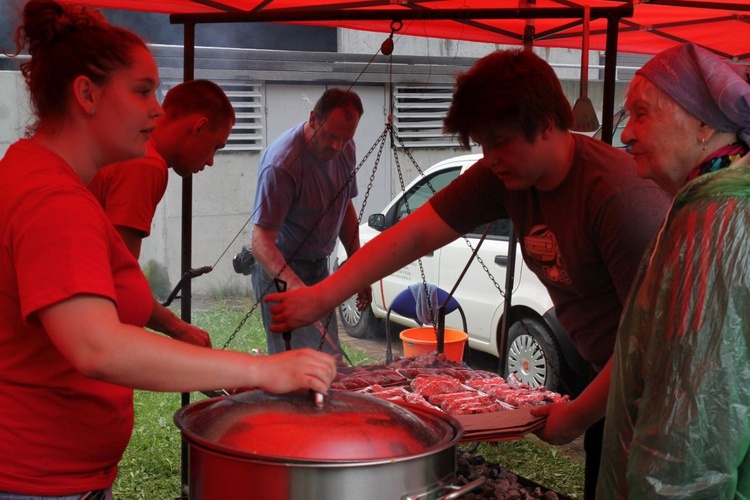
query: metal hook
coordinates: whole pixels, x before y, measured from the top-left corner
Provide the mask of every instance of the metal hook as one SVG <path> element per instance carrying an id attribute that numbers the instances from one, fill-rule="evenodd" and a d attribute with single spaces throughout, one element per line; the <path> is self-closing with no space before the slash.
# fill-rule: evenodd
<path id="1" fill-rule="evenodd" d="M 381 45 L 381 53 L 384 55 L 389 56 L 393 53 L 394 44 L 393 37 L 394 33 L 402 28 L 403 24 L 401 21 L 395 20 L 390 23 L 391 32 L 389 36 Z"/>

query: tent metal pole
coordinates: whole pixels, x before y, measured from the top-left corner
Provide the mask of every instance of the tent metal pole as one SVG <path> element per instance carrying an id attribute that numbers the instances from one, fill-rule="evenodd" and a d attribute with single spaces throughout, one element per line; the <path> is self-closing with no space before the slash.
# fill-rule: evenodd
<path id="1" fill-rule="evenodd" d="M 503 313 L 500 326 L 500 336 L 498 340 L 498 352 L 499 356 L 497 372 L 504 377 L 507 366 L 507 358 L 506 354 L 508 346 L 508 335 L 511 322 L 511 311 L 512 297 L 515 280 L 515 272 L 517 253 L 517 243 L 518 241 L 512 221 L 509 225 L 509 235 L 505 287 L 505 293 L 503 309 Z"/>
<path id="2" fill-rule="evenodd" d="M 320 21 L 375 20 L 443 20 L 462 21 L 466 20 L 531 19 L 584 19 L 584 7 L 563 7 L 545 8 L 533 7 L 529 8 L 449 9 L 421 9 L 417 10 L 401 9 L 384 9 L 380 10 L 354 9 L 349 10 L 280 9 L 245 12 L 230 12 L 186 14 L 170 14 L 171 24 L 180 24 L 189 22 L 200 23 L 276 22 Z M 626 4 L 613 7 L 590 7 L 590 15 L 592 20 L 616 15 L 618 17 L 633 17 L 633 4 Z"/>
<path id="3" fill-rule="evenodd" d="M 616 73 L 618 38 L 618 28 L 620 17 L 613 14 L 607 18 L 607 29 L 604 72 L 602 114 L 602 135 L 601 140 L 609 144 L 613 143 L 613 123 Z"/>
<path id="4" fill-rule="evenodd" d="M 192 213 L 193 181 L 192 176 L 184 176 L 182 180 L 181 254 L 181 272 L 183 276 L 191 270 L 192 264 L 191 260 L 192 254 Z M 194 80 L 195 56 L 195 23 L 187 21 L 184 25 L 184 59 L 183 82 Z M 188 446 L 184 438 L 181 442 L 181 499 L 187 499 L 189 491 L 188 482 L 189 466 L 188 461 Z M 191 280 L 187 278 L 184 282 L 181 294 L 181 317 L 186 323 L 191 323 Z M 181 393 L 181 400 L 182 406 L 190 405 L 190 393 Z"/>

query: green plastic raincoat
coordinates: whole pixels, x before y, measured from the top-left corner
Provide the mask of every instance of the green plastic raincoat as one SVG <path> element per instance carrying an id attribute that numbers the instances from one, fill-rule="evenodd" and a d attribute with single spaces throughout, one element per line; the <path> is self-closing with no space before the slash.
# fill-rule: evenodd
<path id="1" fill-rule="evenodd" d="M 613 367 L 597 498 L 704 498 L 709 499 L 750 498 L 750 265 L 750 169 L 742 166 L 703 176 L 688 184 L 679 192 L 663 228 L 656 240 L 655 250 L 644 259 L 624 311 L 613 356 Z"/>

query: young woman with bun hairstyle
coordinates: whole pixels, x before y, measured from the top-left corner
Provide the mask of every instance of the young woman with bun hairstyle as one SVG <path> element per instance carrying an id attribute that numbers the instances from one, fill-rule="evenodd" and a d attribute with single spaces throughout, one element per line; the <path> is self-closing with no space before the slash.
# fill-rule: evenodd
<path id="1" fill-rule="evenodd" d="M 0 499 L 79 499 L 109 498 L 119 462 L 131 435 L 133 419 L 133 389 L 181 392 L 240 387 L 258 387 L 273 393 L 307 388 L 325 393 L 335 374 L 335 362 L 330 356 L 307 349 L 260 357 L 195 346 L 144 330 L 152 315 L 153 300 L 146 278 L 86 185 L 99 167 L 143 155 L 156 119 L 163 113 L 154 93 L 159 84 L 158 69 L 144 42 L 131 32 L 110 25 L 96 10 L 49 0 L 32 0 L 24 5 L 22 26 L 18 30 L 18 52 L 27 46 L 31 57 L 22 67 L 36 119 L 27 136 L 10 146 L 0 164 L 0 350 Z"/>

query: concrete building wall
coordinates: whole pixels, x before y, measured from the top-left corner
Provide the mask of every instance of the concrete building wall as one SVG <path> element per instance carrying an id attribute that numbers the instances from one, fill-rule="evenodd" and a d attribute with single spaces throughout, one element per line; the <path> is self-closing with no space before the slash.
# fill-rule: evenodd
<path id="1" fill-rule="evenodd" d="M 28 100 L 24 81 L 19 71 L 0 71 L 0 105 L 0 153 L 4 154 L 8 146 L 24 135 L 26 127 L 30 124 L 30 113 Z"/>

